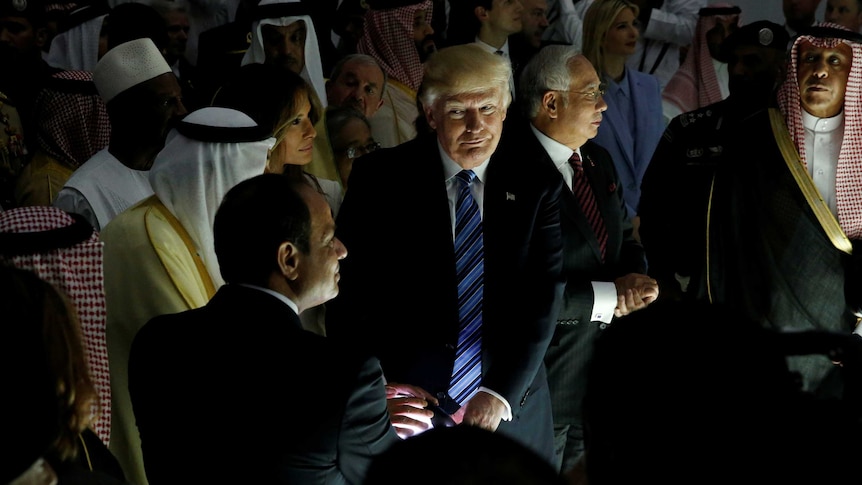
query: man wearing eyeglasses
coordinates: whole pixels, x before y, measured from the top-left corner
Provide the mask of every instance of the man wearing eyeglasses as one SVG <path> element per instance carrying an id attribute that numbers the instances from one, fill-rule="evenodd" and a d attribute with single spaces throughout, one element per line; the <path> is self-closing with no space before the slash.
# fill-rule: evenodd
<path id="1" fill-rule="evenodd" d="M 582 400 L 586 382 L 586 370 L 592 357 L 594 341 L 614 319 L 645 307 L 658 297 L 657 282 L 646 275 L 643 247 L 632 237 L 633 230 L 623 197 L 621 184 L 608 151 L 589 140 L 595 136 L 607 106 L 602 97 L 604 86 L 589 61 L 573 46 L 553 45 L 541 49 L 524 68 L 519 84 L 520 102 L 530 125 L 511 129 L 503 139 L 503 151 L 516 153 L 533 165 L 552 164 L 567 187 L 562 190 L 560 197 L 560 215 L 563 240 L 563 272 L 567 279 L 562 306 L 557 316 L 555 332 L 545 357 L 554 416 L 556 464 L 563 473 L 572 470 L 583 450 Z"/>

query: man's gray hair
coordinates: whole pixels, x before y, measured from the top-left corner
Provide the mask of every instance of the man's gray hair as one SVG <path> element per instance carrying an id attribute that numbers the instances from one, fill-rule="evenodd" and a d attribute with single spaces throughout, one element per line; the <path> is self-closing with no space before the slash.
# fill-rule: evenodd
<path id="1" fill-rule="evenodd" d="M 366 54 L 357 53 L 353 53 L 341 58 L 335 65 L 328 80 L 333 81 L 333 82 L 338 79 L 345 65 L 350 62 L 355 62 L 362 65 L 372 66 L 380 70 L 383 76 L 383 83 L 380 87 L 380 93 L 381 99 L 385 92 L 388 76 L 386 72 L 379 63 L 376 58 Z"/>
<path id="2" fill-rule="evenodd" d="M 571 76 L 569 68 L 571 62 L 581 54 L 580 50 L 570 45 L 550 45 L 542 48 L 528 63 L 522 71 L 519 81 L 519 95 L 524 113 L 529 119 L 534 118 L 540 109 L 544 94 L 548 91 L 568 91 L 571 84 Z"/>

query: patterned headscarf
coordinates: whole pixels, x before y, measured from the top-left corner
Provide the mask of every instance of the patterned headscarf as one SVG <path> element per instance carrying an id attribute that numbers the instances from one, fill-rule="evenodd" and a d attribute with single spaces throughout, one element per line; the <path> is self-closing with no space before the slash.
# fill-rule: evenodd
<path id="1" fill-rule="evenodd" d="M 304 21 L 307 33 L 305 43 L 305 64 L 300 74 L 313 88 L 323 108 L 328 105 L 325 88 L 325 80 L 315 28 L 307 6 L 302 5 L 301 0 L 262 0 L 256 8 L 255 12 L 260 18 L 252 22 L 252 41 L 242 60 L 241 65 L 256 63 L 265 63 L 265 54 L 261 29 L 261 25 L 270 25 L 282 27 L 290 25 L 300 20 Z"/>
<path id="2" fill-rule="evenodd" d="M 417 91 L 421 83 L 423 74 L 423 67 L 413 38 L 414 28 L 414 15 L 417 10 L 425 10 L 425 19 L 427 23 L 431 23 L 433 0 L 426 0 L 418 4 L 378 10 L 370 9 L 365 13 L 365 25 L 363 35 L 358 42 L 357 52 L 373 56 L 381 65 L 389 77 L 398 81 Z"/>
<path id="3" fill-rule="evenodd" d="M 103 245 L 94 229 L 82 218 L 76 218 L 61 210 L 50 206 L 28 206 L 0 212 L 0 264 L 7 264 L 33 272 L 65 294 L 76 308 L 87 354 L 90 373 L 100 398 L 101 414 L 94 424 L 95 431 L 105 444 L 109 443 L 111 418 L 111 392 L 105 331 L 106 327 L 105 298 L 103 271 Z"/>
<path id="4" fill-rule="evenodd" d="M 264 172 L 269 151 L 275 143 L 275 139 L 269 136 L 270 130 L 260 127 L 248 116 L 236 110 L 218 107 L 205 107 L 190 113 L 169 134 L 164 148 L 157 156 L 149 174 L 149 179 L 155 194 L 164 205 L 178 220 L 194 242 L 216 288 L 224 284 L 214 248 L 213 227 L 215 214 L 226 192 L 240 182 Z"/>
<path id="5" fill-rule="evenodd" d="M 674 105 L 683 113 L 691 111 L 717 102 L 723 99 L 709 47 L 706 37 L 707 33 L 721 21 L 731 20 L 738 25 L 740 21 L 739 8 L 727 3 L 715 3 L 702 10 L 695 28 L 695 35 L 687 55 L 676 73 L 671 77 L 662 94 L 664 100 Z M 726 13 L 719 14 L 720 10 L 714 9 L 728 9 Z M 737 13 L 732 13 L 730 9 L 734 9 Z"/>
<path id="6" fill-rule="evenodd" d="M 92 73 L 85 71 L 62 71 L 53 75 L 39 94 L 35 102 L 34 114 L 38 127 L 36 140 L 40 148 L 59 162 L 73 169 L 77 168 L 109 143 L 110 125 L 104 101 L 100 97 L 92 80 Z"/>
<path id="7" fill-rule="evenodd" d="M 816 46 L 830 48 L 844 42 L 851 47 L 853 55 L 851 69 L 845 90 L 844 107 L 844 137 L 840 149 L 836 177 L 836 191 L 838 222 L 845 233 L 851 240 L 862 239 L 862 111 L 860 91 L 862 91 L 862 44 L 837 37 L 806 35 L 800 35 L 794 42 L 791 48 L 786 79 L 777 92 L 778 103 L 801 159 L 806 168 L 805 137 L 799 86 L 797 78 L 798 60 L 798 47 L 801 41 L 808 41 Z M 853 35 L 848 29 L 833 23 L 822 22 L 814 26 L 841 30 Z"/>

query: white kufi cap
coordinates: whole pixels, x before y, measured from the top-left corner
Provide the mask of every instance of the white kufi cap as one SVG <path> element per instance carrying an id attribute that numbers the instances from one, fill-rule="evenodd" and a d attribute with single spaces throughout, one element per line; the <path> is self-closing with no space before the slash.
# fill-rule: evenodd
<path id="1" fill-rule="evenodd" d="M 141 38 L 121 44 L 109 50 L 99 61 L 94 69 L 93 80 L 100 95 L 106 103 L 124 91 L 134 86 L 163 74 L 172 72 L 170 67 L 159 50 L 150 38 Z"/>

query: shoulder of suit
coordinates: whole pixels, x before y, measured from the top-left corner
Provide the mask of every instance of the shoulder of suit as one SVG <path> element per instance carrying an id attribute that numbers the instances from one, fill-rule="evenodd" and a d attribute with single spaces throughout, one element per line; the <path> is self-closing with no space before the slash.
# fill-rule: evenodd
<path id="1" fill-rule="evenodd" d="M 716 103 L 711 105 L 700 108 L 678 115 L 675 119 L 681 128 L 708 126 L 714 125 L 724 112 L 721 104 Z"/>

